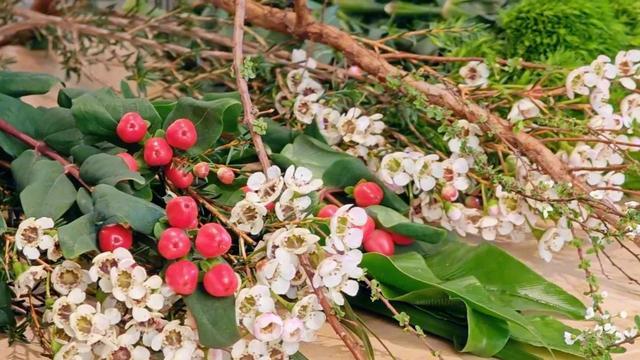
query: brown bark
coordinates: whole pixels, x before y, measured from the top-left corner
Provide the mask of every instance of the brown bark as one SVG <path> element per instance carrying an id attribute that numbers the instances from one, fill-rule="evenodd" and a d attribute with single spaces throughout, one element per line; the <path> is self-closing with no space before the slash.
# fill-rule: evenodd
<path id="1" fill-rule="evenodd" d="M 449 109 L 457 116 L 478 124 L 495 135 L 511 147 L 518 150 L 558 183 L 571 183 L 576 191 L 583 195 L 588 195 L 592 190 L 590 186 L 573 175 L 568 166 L 540 141 L 525 132 L 514 132 L 509 122 L 477 104 L 465 100 L 451 90 L 447 88 L 416 79 L 406 72 L 390 64 L 378 54 L 362 46 L 350 35 L 332 26 L 314 21 L 308 22 L 301 28 L 296 26 L 299 22 L 295 13 L 259 4 L 250 0 L 246 4 L 246 19 L 254 25 L 274 31 L 290 34 L 297 37 L 328 45 L 341 52 L 352 62 L 358 65 L 365 71 L 384 82 L 388 77 L 401 78 L 405 83 L 421 92 L 431 104 Z M 611 213 L 616 211 L 610 203 L 600 202 L 595 207 L 596 215 L 615 227 L 619 218 Z M 213 4 L 231 13 L 234 11 L 233 0 L 211 0 Z"/>

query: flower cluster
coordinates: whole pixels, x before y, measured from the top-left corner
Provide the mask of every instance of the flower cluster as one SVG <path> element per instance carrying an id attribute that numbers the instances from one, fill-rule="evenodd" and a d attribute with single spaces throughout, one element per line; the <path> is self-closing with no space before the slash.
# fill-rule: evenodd
<path id="1" fill-rule="evenodd" d="M 316 61 L 308 57 L 305 51 L 300 49 L 292 51 L 292 63 L 302 66 L 288 73 L 286 82 L 288 92 L 295 95 L 293 106 L 293 114 L 300 123 L 308 125 L 315 122 L 320 132 L 331 146 L 342 141 L 351 145 L 358 151 L 366 151 L 370 148 L 384 144 L 384 138 L 380 135 L 385 126 L 381 114 L 364 115 L 360 108 L 352 108 L 343 114 L 333 108 L 325 106 L 321 98 L 325 92 L 323 86 L 311 77 L 310 71 L 316 67 Z M 288 95 L 283 92 L 276 97 L 280 100 Z M 283 106 L 277 106 L 281 113 L 288 110 Z"/>
<path id="2" fill-rule="evenodd" d="M 246 190 L 245 199 L 236 203 L 231 211 L 230 221 L 240 229 L 253 235 L 259 234 L 264 226 L 264 220 L 269 208 L 274 208 L 277 218 L 282 221 L 300 220 L 308 216 L 311 209 L 312 201 L 309 194 L 320 189 L 322 185 L 322 180 L 312 178 L 312 172 L 307 168 L 291 166 L 286 170 L 284 176 L 278 166 L 272 166 L 265 172 L 256 172 L 248 177 Z"/>
<path id="3" fill-rule="evenodd" d="M 236 318 L 245 336 L 234 345 L 232 351 L 232 358 L 269 359 L 279 357 L 285 358 L 297 352 L 300 342 L 311 342 L 326 319 L 316 293 L 320 292 L 335 305 L 342 306 L 345 301 L 343 293 L 354 297 L 358 291 L 358 280 L 365 274 L 359 266 L 362 259 L 361 247 L 363 236 L 362 226 L 367 222 L 366 212 L 362 208 L 346 205 L 338 209 L 329 220 L 330 234 L 324 238 L 324 247 L 320 246 L 321 237 L 310 229 L 303 226 L 307 220 L 313 221 L 309 214 L 311 207 L 311 193 L 320 189 L 323 182 L 313 178 L 311 171 L 303 167 L 289 167 L 283 176 L 275 166 L 268 169 L 267 173 L 258 172 L 251 175 L 248 180 L 248 191 L 244 199 L 233 208 L 231 218 L 241 230 L 255 234 L 261 233 L 270 204 L 274 204 L 275 215 L 285 225 L 263 235 L 254 254 L 258 263 L 256 276 L 258 283 L 250 288 L 242 288 L 236 299 Z M 315 270 L 312 264 L 305 264 L 302 257 L 308 260 L 310 255 L 320 259 Z M 261 207 L 261 212 L 256 217 L 255 207 Z"/>

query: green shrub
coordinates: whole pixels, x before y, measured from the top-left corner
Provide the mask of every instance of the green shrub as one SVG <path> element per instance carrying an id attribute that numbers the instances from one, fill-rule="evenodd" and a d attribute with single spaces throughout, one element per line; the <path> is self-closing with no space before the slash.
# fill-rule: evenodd
<path id="1" fill-rule="evenodd" d="M 615 55 L 616 52 L 628 46 L 627 27 L 615 16 L 615 12 L 608 0 L 524 0 L 501 13 L 500 20 L 507 46 L 505 50 L 509 56 L 518 56 L 532 60 L 547 60 L 552 54 L 556 57 L 563 52 L 572 54 L 573 60 L 580 58 L 584 61 L 589 61 L 601 54 Z M 628 0 L 630 6 L 637 0 Z M 554 58 L 556 63 L 560 59 Z"/>

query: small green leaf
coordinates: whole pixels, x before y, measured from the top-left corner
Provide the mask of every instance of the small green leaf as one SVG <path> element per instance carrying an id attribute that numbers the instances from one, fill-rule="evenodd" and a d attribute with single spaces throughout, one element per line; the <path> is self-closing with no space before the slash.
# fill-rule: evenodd
<path id="1" fill-rule="evenodd" d="M 41 158 L 32 151 L 27 151 L 12 162 L 12 173 L 13 173 L 20 192 L 20 198 L 23 209 L 26 215 L 30 217 L 49 217 L 56 220 L 62 216 L 73 204 L 76 198 L 76 189 L 64 172 L 62 165 L 55 161 Z"/>
<path id="2" fill-rule="evenodd" d="M 121 181 L 131 180 L 141 184 L 145 184 L 145 179 L 138 173 L 130 170 L 122 159 L 116 156 L 104 153 L 100 153 L 91 156 L 84 161 L 80 168 L 80 176 L 87 182 L 92 185 L 99 184 L 105 184 L 114 186 Z"/>
<path id="3" fill-rule="evenodd" d="M 88 214 L 93 212 L 94 208 L 93 204 L 93 200 L 90 193 L 84 188 L 80 188 L 77 193 L 76 202 L 80 210 L 84 214 Z"/>
<path id="4" fill-rule="evenodd" d="M 5 220 L 1 213 L 0 216 L 0 235 L 2 235 L 7 229 L 6 221 Z"/>
<path id="5" fill-rule="evenodd" d="M 150 235 L 153 233 L 154 226 L 157 221 L 165 215 L 164 209 L 150 202 L 125 193 L 109 185 L 104 184 L 100 184 L 95 187 L 93 194 L 94 207 L 98 220 L 110 223 L 127 223 L 135 230 L 142 233 Z"/>
<path id="6" fill-rule="evenodd" d="M 43 94 L 47 93 L 53 86 L 61 82 L 58 78 L 47 74 L 39 73 L 20 72 L 0 71 L 0 93 L 3 94 L 14 97 L 20 97 L 28 95 Z"/>
<path id="7" fill-rule="evenodd" d="M 240 338 L 235 316 L 235 301 L 233 296 L 219 298 L 211 296 L 200 286 L 193 294 L 183 298 L 185 303 L 195 319 L 197 325 L 200 343 L 204 346 L 214 348 L 223 348 L 231 345 Z"/>
<path id="8" fill-rule="evenodd" d="M 95 217 L 93 213 L 90 213 L 82 216 L 70 223 L 60 227 L 58 230 L 60 245 L 64 257 L 68 259 L 72 259 L 87 252 L 99 250 L 98 249 L 96 244 L 97 240 L 95 222 Z"/>
<path id="9" fill-rule="evenodd" d="M 420 241 L 431 243 L 438 243 L 446 239 L 447 235 L 445 230 L 431 226 L 412 222 L 401 214 L 389 208 L 378 205 L 366 207 L 367 213 L 375 219 L 380 226 L 391 231 L 411 238 Z"/>
<path id="10" fill-rule="evenodd" d="M 174 109 L 167 116 L 162 127 L 166 130 L 171 123 L 178 119 L 185 118 L 191 120 L 195 125 L 198 135 L 198 139 L 195 145 L 187 151 L 191 154 L 200 154 L 207 150 L 217 141 L 221 134 L 226 121 L 237 121 L 241 111 L 241 104 L 236 100 L 227 98 L 211 101 L 204 101 L 186 97 L 179 99 Z"/>

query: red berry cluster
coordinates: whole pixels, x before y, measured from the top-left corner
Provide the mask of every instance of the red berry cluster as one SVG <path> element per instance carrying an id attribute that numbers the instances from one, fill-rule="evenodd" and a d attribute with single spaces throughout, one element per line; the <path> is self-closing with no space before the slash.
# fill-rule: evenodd
<path id="1" fill-rule="evenodd" d="M 363 247 L 366 252 L 377 252 L 387 256 L 393 255 L 395 251 L 395 245 L 400 245 L 404 246 L 413 243 L 413 239 L 384 229 L 376 229 L 376 225 L 374 220 L 368 216 L 365 224 L 360 227 L 363 232 Z M 363 182 L 356 185 L 353 192 L 355 200 L 357 206 L 365 208 L 369 206 L 378 205 L 382 202 L 384 195 L 382 188 L 377 184 L 373 182 Z M 319 211 L 317 216 L 323 218 L 329 218 L 333 216 L 339 208 L 335 205 L 330 204 L 325 206 Z"/>
<path id="2" fill-rule="evenodd" d="M 191 240 L 186 230 L 198 228 L 198 208 L 194 199 L 188 196 L 181 196 L 168 201 L 166 208 L 166 213 L 170 227 L 163 231 L 158 242 L 158 251 L 160 255 L 169 260 L 174 260 L 182 258 L 188 255 L 191 249 Z M 195 247 L 197 252 L 205 258 L 213 258 L 226 254 L 230 248 L 232 243 L 231 236 L 225 228 L 217 223 L 206 223 L 199 228 L 195 239 Z M 169 265 L 165 273 L 165 280 L 168 286 L 180 295 L 188 295 L 193 293 L 197 287 L 199 271 L 196 265 L 188 260 L 180 260 Z M 203 279 L 204 288 L 211 296 L 222 297 L 233 295 L 238 285 L 238 280 L 232 268 L 226 262 L 215 265 L 206 272 Z"/>
<path id="3" fill-rule="evenodd" d="M 199 162 L 193 166 L 193 172 L 185 171 L 184 167 L 180 166 L 174 157 L 174 149 L 185 151 L 194 146 L 198 139 L 197 131 L 193 123 L 187 119 L 177 119 L 167 129 L 164 137 L 151 137 L 144 141 L 143 158 L 146 164 L 151 167 L 163 166 L 166 178 L 178 189 L 184 189 L 190 186 L 194 180 L 194 176 L 203 179 L 207 178 L 210 171 L 210 165 L 205 162 Z M 147 135 L 148 124 L 138 112 L 130 112 L 123 115 L 118 124 L 116 130 L 118 136 L 124 143 L 141 143 Z M 235 175 L 231 169 L 226 167 L 220 167 L 216 174 L 221 183 L 229 185 L 234 181 Z M 138 171 L 138 165 L 133 156 L 127 153 L 117 154 L 125 163 L 131 171 Z"/>

